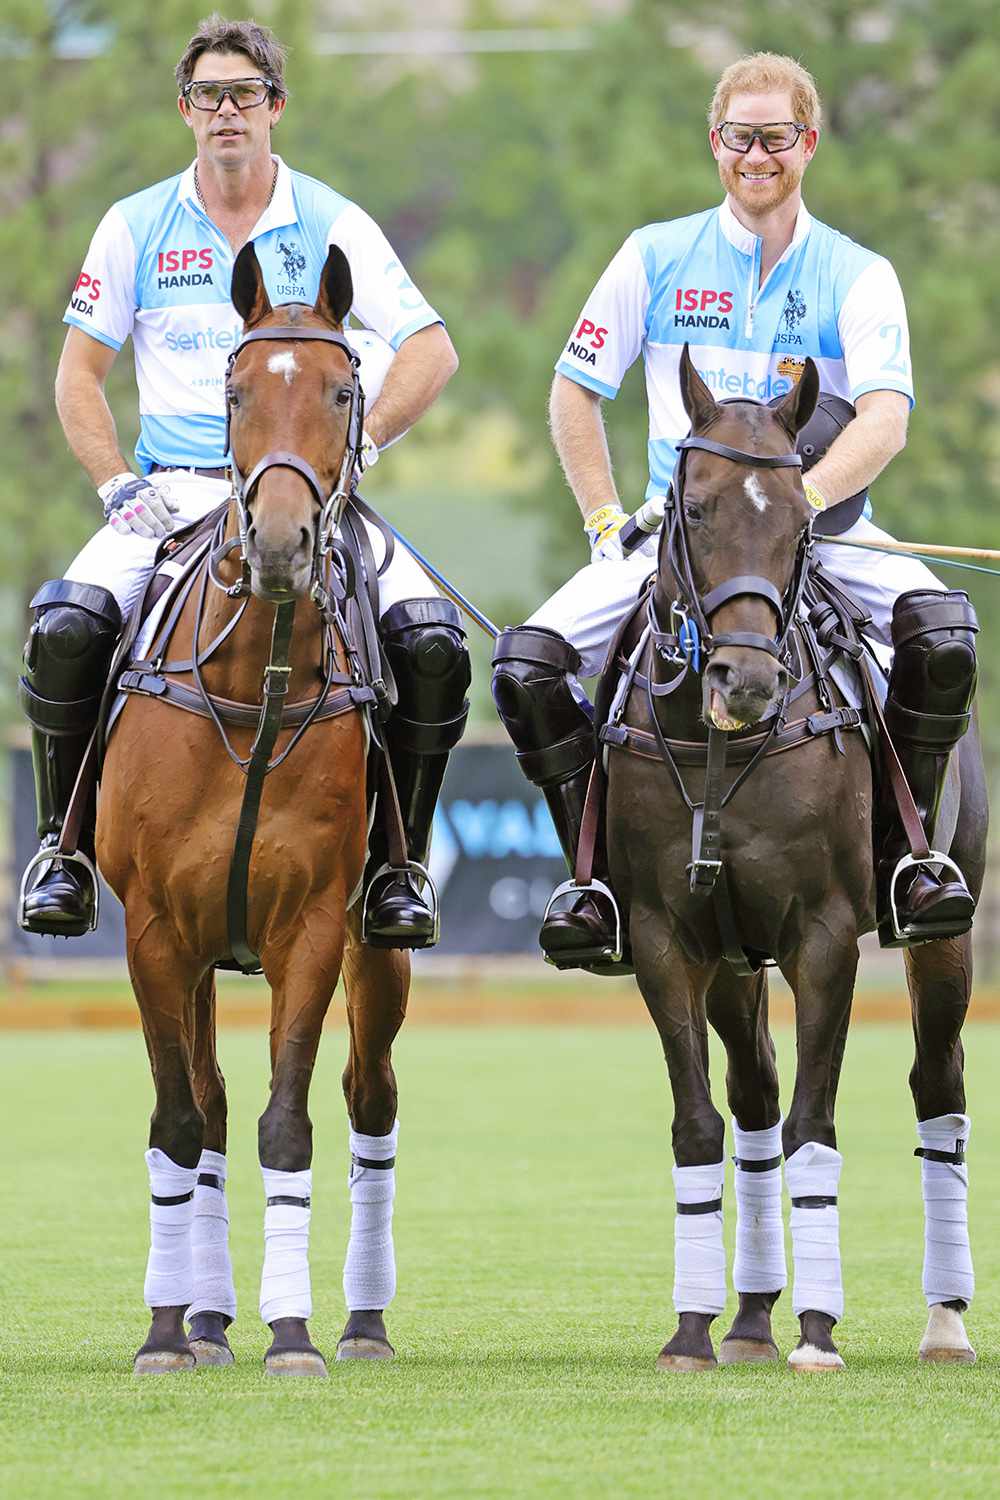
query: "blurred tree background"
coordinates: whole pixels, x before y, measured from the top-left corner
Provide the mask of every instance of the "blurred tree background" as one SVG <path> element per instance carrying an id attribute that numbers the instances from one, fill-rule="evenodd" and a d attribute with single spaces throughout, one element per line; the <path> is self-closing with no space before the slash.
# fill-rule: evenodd
<path id="1" fill-rule="evenodd" d="M 727 10 L 695 0 L 468 4 L 462 22 L 477 31 L 526 26 L 551 30 L 551 50 L 446 53 L 331 51 L 324 37 L 434 24 L 437 6 L 276 2 L 256 9 L 291 47 L 288 74 L 292 100 L 274 143 L 285 159 L 357 200 L 380 221 L 424 293 L 447 319 L 463 368 L 426 420 L 374 470 L 365 492 L 499 623 L 516 622 L 586 557 L 577 512 L 550 450 L 544 414 L 552 366 L 583 298 L 627 233 L 639 224 L 698 211 L 721 197 L 705 138 L 705 111 L 718 70 L 745 50 L 772 49 L 797 55 L 815 74 L 826 106 L 826 130 L 805 187 L 813 214 L 894 261 L 908 301 L 918 399 L 907 448 L 876 486 L 876 520 L 902 537 L 998 547 L 1000 255 L 1000 53 L 993 0 L 829 0 L 822 8 L 777 0 Z M 0 610 L 8 719 L 27 599 L 40 580 L 60 572 L 100 519 L 97 499 L 66 450 L 50 394 L 63 331 L 60 320 L 90 234 L 109 203 L 186 166 L 191 141 L 175 113 L 172 69 L 207 0 L 108 0 L 6 0 L 0 30 L 7 80 L 0 236 L 10 295 L 0 347 L 0 403 L 4 425 Z M 639 503 L 645 485 L 645 407 L 639 365 L 606 418 L 625 505 Z M 1000 585 L 948 569 L 946 583 L 971 589 L 982 618 L 982 700 L 993 779 L 1000 768 L 1000 693 L 994 645 L 1000 630 Z M 110 391 L 127 453 L 137 422 L 128 351 L 122 352 Z M 489 723 L 486 641 L 476 642 L 478 719 Z"/>

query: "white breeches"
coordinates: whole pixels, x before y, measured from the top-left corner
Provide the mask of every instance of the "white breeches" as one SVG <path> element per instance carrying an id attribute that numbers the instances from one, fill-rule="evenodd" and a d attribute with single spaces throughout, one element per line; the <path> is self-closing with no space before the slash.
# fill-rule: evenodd
<path id="1" fill-rule="evenodd" d="M 159 542 L 132 534 L 121 536 L 106 524 L 81 550 L 64 575 L 68 580 L 105 587 L 115 596 L 124 618 L 138 598 L 152 569 Z M 201 518 L 225 500 L 230 490 L 228 480 L 204 478 L 185 469 L 149 475 L 150 483 L 158 487 L 169 486 L 170 494 L 180 507 L 174 525 L 180 527 Z M 379 581 L 379 614 L 402 600 L 433 597 L 437 594 L 436 588 L 410 554 L 397 542 L 392 560 Z M 370 538 L 377 564 L 381 566 L 385 553 L 385 542 L 378 529 L 363 521 Z"/>
<path id="2" fill-rule="evenodd" d="M 579 651 L 583 660 L 581 676 L 593 676 L 601 670 L 614 630 L 655 566 L 649 557 L 636 553 L 622 561 L 607 560 L 592 562 L 581 569 L 525 622 L 558 632 Z M 871 634 L 891 646 L 890 624 L 894 600 L 902 593 L 919 589 L 942 590 L 946 588 L 924 564 L 910 557 L 819 542 L 815 555 L 831 575 L 844 584 L 872 616 Z M 887 541 L 890 535 L 863 518 L 842 535 L 852 541 Z"/>

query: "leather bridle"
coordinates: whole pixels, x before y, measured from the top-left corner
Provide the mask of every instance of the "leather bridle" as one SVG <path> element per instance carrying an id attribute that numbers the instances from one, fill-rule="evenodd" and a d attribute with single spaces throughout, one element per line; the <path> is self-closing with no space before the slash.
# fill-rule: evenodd
<path id="1" fill-rule="evenodd" d="M 263 474 L 274 468 L 290 468 L 306 481 L 319 507 L 319 518 L 314 541 L 312 597 L 322 609 L 326 601 L 324 560 L 332 552 L 336 528 L 348 499 L 363 439 L 364 397 L 358 374 L 360 359 L 344 335 L 333 330 L 287 325 L 276 325 L 247 331 L 228 358 L 225 379 L 226 427 L 225 443 L 232 476 L 233 496 L 237 509 L 239 536 L 216 551 L 213 562 L 240 546 L 241 579 L 226 591 L 234 597 L 250 593 L 250 571 L 246 548 L 250 526 L 249 503 Z M 319 341 L 333 345 L 348 356 L 352 374 L 352 392 L 347 441 L 337 482 L 332 491 L 325 492 L 312 466 L 298 454 L 283 449 L 266 452 L 246 477 L 240 472 L 231 449 L 232 372 L 239 354 L 250 344 L 258 341 Z"/>
<path id="2" fill-rule="evenodd" d="M 800 534 L 792 579 L 783 596 L 771 581 L 758 575 L 734 575 L 701 596 L 694 579 L 688 533 L 684 517 L 684 488 L 686 456 L 690 450 L 706 451 L 733 462 L 756 468 L 802 468 L 802 456 L 795 452 L 771 457 L 751 453 L 694 434 L 678 442 L 679 455 L 665 511 L 665 540 L 666 558 L 679 592 L 671 607 L 671 624 L 678 621 L 678 631 L 664 631 L 655 611 L 655 591 L 649 594 L 649 620 L 653 641 L 660 653 L 669 660 L 700 668 L 700 661 L 722 646 L 740 646 L 763 650 L 782 662 L 806 581 L 808 563 L 812 547 L 812 520 L 808 521 Z M 712 634 L 708 618 L 723 605 L 736 597 L 760 597 L 775 611 L 780 626 L 774 637 L 755 632 L 735 631 Z"/>

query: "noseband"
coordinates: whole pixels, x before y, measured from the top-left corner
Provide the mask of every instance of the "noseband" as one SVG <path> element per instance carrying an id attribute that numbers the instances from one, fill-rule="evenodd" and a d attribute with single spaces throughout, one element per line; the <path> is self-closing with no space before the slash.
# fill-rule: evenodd
<path id="1" fill-rule="evenodd" d="M 351 485 L 363 438 L 364 398 L 358 375 L 359 357 L 343 335 L 332 330 L 280 325 L 247 331 L 228 358 L 225 379 L 226 427 L 226 452 L 230 460 L 234 498 L 237 506 L 239 537 L 215 553 L 215 560 L 238 545 L 240 549 L 241 580 L 226 591 L 235 597 L 250 593 L 250 569 L 246 553 L 250 523 L 248 507 L 254 491 L 264 473 L 273 468 L 289 468 L 305 479 L 319 507 L 320 513 L 313 558 L 313 596 L 322 608 L 322 601 L 316 593 L 323 593 L 323 560 L 331 552 L 336 527 L 351 491 Z M 348 356 L 352 373 L 352 392 L 347 442 L 337 484 L 329 494 L 325 493 L 312 466 L 301 456 L 285 450 L 271 450 L 257 462 L 247 476 L 242 475 L 231 452 L 231 424 L 232 372 L 238 356 L 248 344 L 259 341 L 311 341 L 330 343 Z"/>
<path id="2" fill-rule="evenodd" d="M 797 453 L 775 456 L 756 455 L 694 434 L 678 442 L 679 456 L 666 507 L 666 556 L 678 588 L 678 597 L 670 607 L 671 623 L 679 628 L 665 633 L 656 615 L 654 593 L 650 593 L 649 616 L 652 638 L 659 653 L 671 662 L 700 670 L 702 653 L 707 660 L 718 647 L 733 645 L 763 650 L 781 661 L 803 592 L 812 544 L 811 519 L 799 537 L 793 578 L 783 597 L 772 581 L 756 575 L 735 575 L 701 596 L 695 584 L 683 508 L 686 453 L 693 449 L 711 453 L 730 461 L 756 468 L 802 468 L 802 457 Z M 755 632 L 734 631 L 712 635 L 708 618 L 726 602 L 741 596 L 762 598 L 774 609 L 779 621 L 778 635 L 771 637 Z"/>

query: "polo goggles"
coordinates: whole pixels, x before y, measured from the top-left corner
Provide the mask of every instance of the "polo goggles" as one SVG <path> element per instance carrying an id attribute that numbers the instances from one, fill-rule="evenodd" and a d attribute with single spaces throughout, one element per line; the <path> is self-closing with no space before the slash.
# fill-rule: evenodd
<path id="1" fill-rule="evenodd" d="M 727 121 L 718 126 L 721 142 L 729 149 L 744 155 L 750 150 L 755 139 L 759 141 L 765 152 L 773 154 L 789 150 L 796 144 L 801 133 L 805 131 L 806 126 L 797 122 L 779 122 L 756 125 Z"/>
<path id="2" fill-rule="evenodd" d="M 240 109 L 255 107 L 265 102 L 272 91 L 273 87 L 269 80 L 261 77 L 251 77 L 234 80 L 214 81 L 203 80 L 190 82 L 182 89 L 182 96 L 196 109 L 214 112 L 218 110 L 227 94 L 235 106 Z"/>

